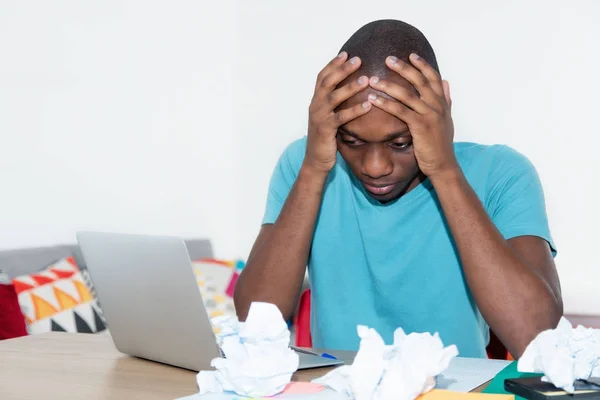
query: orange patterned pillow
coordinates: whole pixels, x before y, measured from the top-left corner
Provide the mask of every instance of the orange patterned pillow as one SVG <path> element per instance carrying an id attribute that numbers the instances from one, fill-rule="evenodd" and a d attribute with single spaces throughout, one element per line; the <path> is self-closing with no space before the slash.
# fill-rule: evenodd
<path id="1" fill-rule="evenodd" d="M 240 271 L 244 264 L 240 261 L 212 259 L 201 259 L 193 262 L 193 270 L 205 304 L 208 313 L 210 318 L 222 316 L 236 316 L 233 300 L 233 290 Z"/>
<path id="2" fill-rule="evenodd" d="M 28 332 L 32 334 L 54 331 L 62 331 L 76 333 L 95 333 L 107 329 L 101 317 L 101 311 L 72 256 L 67 257 L 37 273 L 16 277 L 12 282 L 18 295 L 20 307 L 26 321 Z"/>

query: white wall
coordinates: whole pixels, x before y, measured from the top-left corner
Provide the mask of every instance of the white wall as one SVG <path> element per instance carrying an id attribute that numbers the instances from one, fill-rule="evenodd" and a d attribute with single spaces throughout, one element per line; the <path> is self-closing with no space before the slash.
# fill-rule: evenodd
<path id="1" fill-rule="evenodd" d="M 568 312 L 600 312 L 594 236 L 600 221 L 595 204 L 596 119 L 600 82 L 594 75 L 600 60 L 595 43 L 600 34 L 600 3 L 594 0 L 566 2 L 554 0 L 506 1 L 498 5 L 473 0 L 429 1 L 326 2 L 322 1 L 278 2 L 273 0 L 201 2 L 188 0 L 175 2 L 131 0 L 93 2 L 0 0 L 0 249 L 73 241 L 77 229 L 98 229 L 211 237 L 221 257 L 245 257 L 258 231 L 270 174 L 280 153 L 289 142 L 305 133 L 308 107 L 316 74 L 355 30 L 365 23 L 378 18 L 399 18 L 418 26 L 432 42 L 444 75 L 452 84 L 457 139 L 510 144 L 529 156 L 539 169 L 546 191 L 551 224 L 559 250 L 558 262 Z"/>
<path id="2" fill-rule="evenodd" d="M 236 250 L 234 167 L 232 163 L 232 82 L 234 26 L 233 0 L 214 2 L 207 8 L 203 2 L 189 0 L 173 2 L 134 0 L 83 2 L 75 0 L 43 1 L 0 0 L 0 202 L 0 248 L 75 242 L 74 232 L 79 229 L 157 233 L 213 238 L 218 254 L 234 254 Z"/>
<path id="3" fill-rule="evenodd" d="M 596 253 L 596 240 L 600 217 L 595 196 L 598 149 L 597 121 L 600 86 L 595 74 L 600 61 L 597 41 L 600 36 L 600 3 L 596 1 L 506 1 L 498 3 L 459 0 L 450 2 L 434 1 L 377 1 L 368 5 L 361 1 L 329 2 L 323 1 L 279 2 L 263 0 L 237 3 L 238 33 L 235 53 L 239 58 L 235 74 L 237 132 L 245 137 L 237 142 L 244 178 L 241 183 L 246 212 L 239 217 L 240 249 L 248 250 L 258 229 L 264 206 L 269 176 L 278 156 L 288 142 L 305 134 L 307 111 L 316 74 L 357 28 L 374 19 L 393 18 L 405 20 L 423 30 L 436 51 L 442 72 L 451 84 L 457 140 L 468 140 L 486 143 L 506 143 L 525 153 L 537 166 L 545 187 L 552 230 L 559 249 L 557 261 L 563 288 L 567 313 L 600 312 L 599 271 Z M 249 161 L 258 154 L 258 162 Z"/>

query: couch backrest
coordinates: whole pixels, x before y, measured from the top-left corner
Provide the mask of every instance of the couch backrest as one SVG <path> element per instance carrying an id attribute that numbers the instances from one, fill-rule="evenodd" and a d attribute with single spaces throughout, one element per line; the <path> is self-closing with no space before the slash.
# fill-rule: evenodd
<path id="1" fill-rule="evenodd" d="M 57 245 L 55 246 L 30 248 L 0 251 L 0 270 L 3 270 L 11 279 L 20 275 L 34 273 L 55 262 L 65 257 L 73 255 L 80 269 L 86 269 L 85 261 L 82 256 L 80 249 L 77 245 Z M 210 258 L 214 256 L 212 246 L 210 241 L 205 239 L 191 239 L 185 241 L 191 259 Z"/>

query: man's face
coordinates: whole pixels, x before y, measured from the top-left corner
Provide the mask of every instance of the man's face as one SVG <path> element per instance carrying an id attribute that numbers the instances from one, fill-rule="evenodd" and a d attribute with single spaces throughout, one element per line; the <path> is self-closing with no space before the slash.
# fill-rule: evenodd
<path id="1" fill-rule="evenodd" d="M 406 124 L 399 119 L 373 106 L 368 113 L 340 127 L 337 137 L 338 150 L 356 177 L 371 196 L 375 199 L 383 203 L 395 200 L 419 184 L 422 178 L 413 152 L 411 135 Z M 389 97 L 368 87 L 342 104 L 338 109 L 344 109 L 366 101 L 369 93 L 375 93 L 379 96 Z M 398 75 L 391 75 L 384 78 L 413 90 L 410 84 Z M 354 74 L 339 85 L 342 86 L 352 79 L 358 79 L 361 74 Z"/>

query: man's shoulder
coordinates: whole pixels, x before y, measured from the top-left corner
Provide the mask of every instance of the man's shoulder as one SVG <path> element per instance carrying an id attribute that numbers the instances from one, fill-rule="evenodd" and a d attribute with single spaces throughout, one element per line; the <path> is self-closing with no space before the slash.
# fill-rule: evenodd
<path id="1" fill-rule="evenodd" d="M 512 150 L 510 147 L 502 144 L 493 144 L 491 145 L 472 142 L 454 142 L 454 148 L 456 153 L 458 157 L 494 157 L 498 155 L 507 150 Z"/>
<path id="2" fill-rule="evenodd" d="M 503 169 L 509 167 L 530 167 L 531 163 L 527 157 L 515 149 L 507 145 L 499 144 L 488 145 L 471 142 L 454 142 L 455 153 L 459 162 L 463 168 L 471 169 L 474 168 L 481 172 L 486 172 L 498 168 Z"/>
<path id="3" fill-rule="evenodd" d="M 305 135 L 304 137 L 295 140 L 288 144 L 284 150 L 281 156 L 282 160 L 285 160 L 291 167 L 295 169 L 300 167 L 304 159 L 305 154 L 306 150 L 306 143 L 307 139 Z"/>

